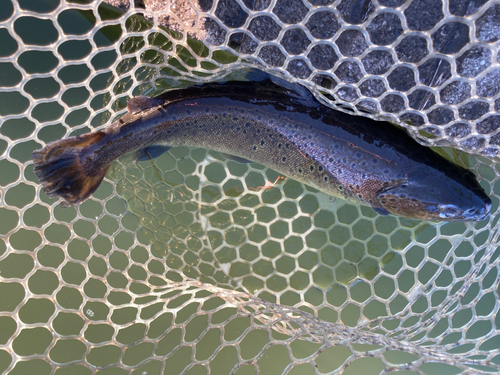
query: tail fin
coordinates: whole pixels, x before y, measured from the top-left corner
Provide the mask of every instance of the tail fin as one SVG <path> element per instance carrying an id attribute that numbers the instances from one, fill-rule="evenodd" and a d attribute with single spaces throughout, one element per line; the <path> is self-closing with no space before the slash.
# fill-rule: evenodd
<path id="1" fill-rule="evenodd" d="M 95 148 L 90 147 L 104 137 L 105 133 L 101 131 L 97 131 L 79 136 L 72 137 L 56 141 L 50 143 L 40 150 L 35 150 L 32 154 L 34 165 L 34 171 L 38 177 L 45 193 L 51 197 L 60 197 L 65 201 L 60 205 L 65 206 L 71 206 L 81 202 L 88 198 L 98 187 L 103 179 L 109 167 L 109 165 L 100 168 L 96 167 L 95 158 Z"/>

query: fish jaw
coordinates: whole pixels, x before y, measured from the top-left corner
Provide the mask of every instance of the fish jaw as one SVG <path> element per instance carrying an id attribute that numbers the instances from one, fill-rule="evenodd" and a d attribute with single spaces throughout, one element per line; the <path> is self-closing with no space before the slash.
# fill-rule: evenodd
<path id="1" fill-rule="evenodd" d="M 382 208 L 392 214 L 413 219 L 432 221 L 448 221 L 452 222 L 475 221 L 481 221 L 488 217 L 491 207 L 491 199 L 487 196 L 474 178 L 465 184 L 450 179 L 445 176 L 434 176 L 434 179 L 428 177 L 421 179 L 410 179 L 407 184 L 397 186 L 383 190 L 376 194 L 374 206 Z"/>

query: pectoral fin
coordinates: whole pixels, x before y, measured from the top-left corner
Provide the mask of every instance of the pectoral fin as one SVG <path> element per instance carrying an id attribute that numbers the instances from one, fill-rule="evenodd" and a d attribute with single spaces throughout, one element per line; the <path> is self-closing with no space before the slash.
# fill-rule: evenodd
<path id="1" fill-rule="evenodd" d="M 139 161 L 143 161 L 150 160 L 156 158 L 160 156 L 172 148 L 170 146 L 158 145 L 153 145 L 141 149 L 137 151 L 136 160 Z"/>
<path id="2" fill-rule="evenodd" d="M 384 209 L 377 207 L 372 206 L 373 210 L 379 214 L 385 216 L 390 214 L 389 212 Z"/>
<path id="3" fill-rule="evenodd" d="M 144 96 L 138 96 L 133 98 L 128 101 L 127 106 L 128 111 L 132 114 L 136 114 L 148 109 L 158 106 L 164 103 L 164 101 Z"/>

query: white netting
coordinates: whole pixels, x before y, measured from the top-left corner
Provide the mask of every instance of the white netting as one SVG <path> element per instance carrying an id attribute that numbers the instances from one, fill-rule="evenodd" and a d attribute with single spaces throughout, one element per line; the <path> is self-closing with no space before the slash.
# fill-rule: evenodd
<path id="1" fill-rule="evenodd" d="M 433 224 L 377 215 L 370 209 L 336 200 L 256 164 L 239 164 L 203 149 L 175 148 L 155 161 L 135 163 L 130 155 L 116 162 L 94 196 L 76 208 L 62 208 L 40 190 L 31 162 L 31 151 L 55 139 L 88 131 L 123 113 L 127 98 L 141 93 L 154 94 L 171 87 L 211 80 L 254 66 L 266 67 L 316 89 L 350 110 L 371 109 L 384 117 L 410 115 L 413 121 L 436 143 L 450 142 L 460 147 L 494 156 L 500 86 L 497 81 L 500 4 L 494 1 L 341 1 L 198 1 L 174 1 L 161 13 L 161 2 L 144 1 L 147 10 L 125 4 L 122 11 L 100 2 L 46 2 L 21 0 L 0 6 L 0 153 L 0 254 L 0 371 L 13 374 L 266 374 L 381 373 L 393 371 L 412 373 L 498 372 L 500 368 L 498 209 L 498 165 L 491 159 L 449 151 L 448 156 L 474 170 L 493 201 L 491 218 L 477 224 Z M 424 38 L 427 52 L 416 62 L 419 40 Z M 409 35 L 415 38 L 410 50 L 400 46 Z"/>

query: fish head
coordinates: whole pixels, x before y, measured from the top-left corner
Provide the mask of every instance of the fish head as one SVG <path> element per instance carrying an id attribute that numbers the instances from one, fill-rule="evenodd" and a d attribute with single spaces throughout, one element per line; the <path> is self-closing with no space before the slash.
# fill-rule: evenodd
<path id="1" fill-rule="evenodd" d="M 430 168 L 425 168 L 408 175 L 404 181 L 399 181 L 382 189 L 375 194 L 374 206 L 382 209 L 391 214 L 413 219 L 432 221 L 482 221 L 489 215 L 491 207 L 491 200 L 480 186 L 472 172 L 463 170 L 461 175 L 450 176 L 443 173 L 438 173 Z"/>

